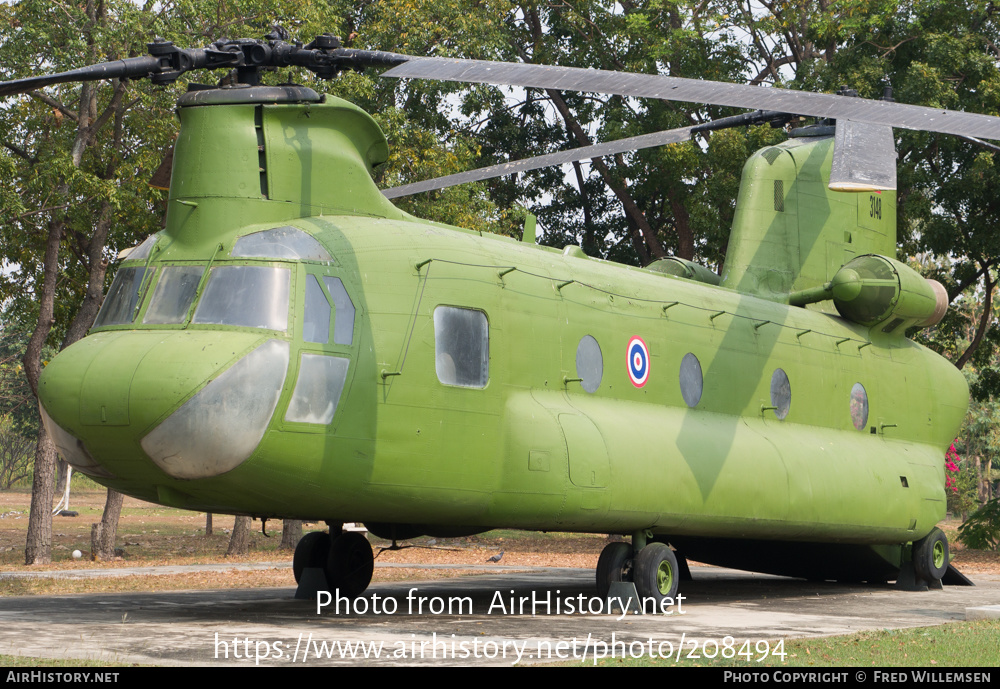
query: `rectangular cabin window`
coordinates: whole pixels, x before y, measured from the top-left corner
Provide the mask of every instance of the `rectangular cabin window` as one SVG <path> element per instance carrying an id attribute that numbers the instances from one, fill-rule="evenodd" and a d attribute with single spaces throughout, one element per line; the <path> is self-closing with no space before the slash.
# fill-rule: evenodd
<path id="1" fill-rule="evenodd" d="M 488 323 L 485 313 L 476 310 L 443 306 L 438 306 L 434 312 L 435 340 L 435 363 L 437 376 L 440 382 L 446 385 L 477 388 L 484 388 L 488 382 L 489 370 L 489 336 Z"/>

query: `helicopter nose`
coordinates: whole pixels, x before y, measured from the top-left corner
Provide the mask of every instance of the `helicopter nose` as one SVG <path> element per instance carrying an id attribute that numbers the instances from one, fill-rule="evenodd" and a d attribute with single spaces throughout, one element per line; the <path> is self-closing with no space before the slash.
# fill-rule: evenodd
<path id="1" fill-rule="evenodd" d="M 231 470 L 250 457 L 263 437 L 279 400 L 289 362 L 289 342 L 271 339 L 258 346 L 212 380 L 142 439 L 141 446 L 148 456 L 171 477 L 182 479 L 209 478 Z"/>
<path id="2" fill-rule="evenodd" d="M 127 477 L 148 464 L 149 459 L 174 478 L 202 478 L 227 471 L 245 460 L 256 447 L 273 414 L 287 372 L 289 343 L 265 338 L 253 333 L 206 331 L 145 332 L 125 331 L 96 333 L 68 348 L 47 365 L 39 385 L 41 407 L 57 430 L 53 435 L 63 456 L 83 472 L 99 476 Z M 81 448 L 72 459 L 68 454 L 76 447 Z"/>

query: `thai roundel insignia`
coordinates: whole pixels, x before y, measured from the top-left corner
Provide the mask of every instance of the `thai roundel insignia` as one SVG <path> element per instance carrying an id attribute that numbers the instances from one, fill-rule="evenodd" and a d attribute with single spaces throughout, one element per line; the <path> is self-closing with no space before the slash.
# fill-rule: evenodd
<path id="1" fill-rule="evenodd" d="M 627 368 L 629 377 L 633 385 L 640 388 L 645 385 L 649 377 L 650 361 L 648 349 L 642 338 L 635 336 L 629 341 L 627 349 Z"/>

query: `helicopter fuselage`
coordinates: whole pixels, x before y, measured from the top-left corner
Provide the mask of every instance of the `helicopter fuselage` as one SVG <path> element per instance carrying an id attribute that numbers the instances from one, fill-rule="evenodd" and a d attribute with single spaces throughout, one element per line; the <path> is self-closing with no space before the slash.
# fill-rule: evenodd
<path id="1" fill-rule="evenodd" d="M 288 283 L 275 310 L 285 310 L 284 329 L 186 322 L 164 325 L 147 324 L 156 272 L 190 266 L 204 270 L 210 261 L 125 261 L 150 272 L 135 296 L 134 321 L 100 328 L 53 363 L 45 376 L 79 384 L 81 397 L 44 398 L 47 410 L 73 406 L 58 418 L 109 474 L 103 481 L 131 495 L 193 509 L 280 517 L 626 533 L 641 528 L 672 534 L 892 542 L 911 539 L 940 520 L 944 508 L 942 448 L 951 439 L 928 420 L 962 418 L 964 398 L 961 377 L 946 361 L 906 339 L 891 347 L 871 342 L 865 329 L 828 315 L 653 272 L 416 222 L 329 215 L 294 223 L 328 248 L 335 261 L 214 260 L 209 271 L 243 266 L 287 272 Z M 251 352 L 274 340 L 288 348 L 275 375 L 257 374 L 278 400 L 252 455 L 225 472 L 163 469 L 150 461 L 139 442 L 204 386 Z M 346 360 L 346 371 L 330 422 L 287 418 L 305 355 Z M 307 342 L 306 288 L 315 277 L 340 279 L 355 311 L 350 342 Z M 456 374 L 441 370 L 440 340 L 449 314 L 460 319 L 458 336 L 478 337 L 475 361 Z M 852 388 L 863 385 L 869 413 L 859 429 L 852 414 Z M 220 411 L 207 442 L 233 443 L 227 418 Z M 324 326 L 333 336 L 349 313 L 334 307 Z M 781 400 L 771 390 L 778 369 L 787 375 L 788 389 Z M 596 343 L 594 362 L 579 361 L 585 337 Z M 227 296 L 230 312 L 258 293 Z M 198 415 L 216 411 L 208 401 Z M 640 337 L 645 350 L 629 345 Z"/>
<path id="2" fill-rule="evenodd" d="M 560 251 L 411 218 L 380 197 L 367 172 L 385 148 L 366 116 L 345 104 L 303 106 L 238 104 L 183 107 L 166 230 L 125 259 L 92 334 L 53 359 L 41 381 L 42 404 L 58 446 L 76 467 L 128 495 L 188 509 L 266 517 L 405 525 L 422 534 L 500 527 L 627 534 L 645 530 L 659 536 L 902 545 L 928 534 L 945 513 L 943 453 L 967 410 L 965 378 L 946 360 L 901 336 L 890 337 L 835 315 L 692 280 L 588 258 L 576 246 Z"/>

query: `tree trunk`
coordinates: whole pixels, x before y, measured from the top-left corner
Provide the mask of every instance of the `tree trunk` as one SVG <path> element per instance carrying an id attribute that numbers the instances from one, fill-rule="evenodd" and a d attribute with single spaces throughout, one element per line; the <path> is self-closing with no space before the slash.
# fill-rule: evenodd
<path id="1" fill-rule="evenodd" d="M 241 557 L 247 555 L 249 550 L 250 538 L 250 530 L 251 518 L 247 516 L 236 516 L 235 521 L 226 555 L 226 557 Z"/>
<path id="2" fill-rule="evenodd" d="M 972 358 L 980 344 L 985 334 L 988 329 L 992 313 L 993 293 L 996 284 L 991 278 L 989 267 L 987 267 L 983 274 L 984 299 L 983 308 L 976 330 L 971 342 L 955 364 L 958 369 L 962 369 L 967 362 Z"/>
<path id="3" fill-rule="evenodd" d="M 31 505 L 25 551 L 25 563 L 29 565 L 36 564 L 47 564 L 51 562 L 52 522 L 51 514 L 54 488 L 53 479 L 56 451 L 55 447 L 44 426 L 40 424 L 35 455 Z"/>
<path id="4" fill-rule="evenodd" d="M 298 542 L 302 537 L 303 526 L 301 520 L 283 520 L 282 539 L 278 549 L 283 550 L 294 550 Z"/>
<path id="5" fill-rule="evenodd" d="M 53 481 L 56 456 L 56 449 L 44 426 L 40 424 L 36 450 L 31 505 L 25 551 L 25 564 L 46 564 L 51 562 L 51 553 Z M 53 221 L 49 223 L 45 250 L 42 288 L 39 297 L 39 314 L 37 322 L 22 359 L 25 375 L 36 398 L 41 370 L 41 352 L 54 321 L 55 292 L 58 273 L 58 254 L 64 226 L 61 221 Z M 64 196 L 69 188 L 64 183 L 57 191 L 58 196 Z"/>
<path id="6" fill-rule="evenodd" d="M 668 187 L 666 194 L 671 206 L 674 222 L 674 227 L 678 241 L 677 256 L 687 260 L 694 260 L 694 236 L 690 224 L 690 216 L 684 204 L 678 197 L 674 189 Z"/>
<path id="7" fill-rule="evenodd" d="M 593 158 L 592 163 L 608 187 L 616 196 L 622 204 L 627 220 L 638 228 L 645 245 L 640 253 L 640 262 L 645 265 L 650 254 L 657 258 L 662 258 L 666 255 L 646 217 L 629 192 L 626 183 L 622 180 L 616 180 L 602 158 Z M 562 117 L 568 129 L 574 136 L 581 147 L 591 145 L 591 140 L 572 113 L 559 92 L 551 89 L 546 89 L 546 93 Z"/>
<path id="8" fill-rule="evenodd" d="M 43 426 L 40 430 L 35 462 L 35 476 L 32 489 L 32 503 L 25 552 L 26 564 L 51 562 L 51 514 L 53 491 L 52 485 L 56 451 Z M 49 222 L 43 266 L 43 281 L 39 301 L 39 314 L 37 323 L 22 359 L 26 376 L 36 399 L 41 368 L 41 351 L 55 321 L 54 301 L 59 271 L 58 254 L 67 223 L 64 218 Z M 66 347 L 83 337 L 92 325 L 103 297 L 103 285 L 107 264 L 102 256 L 112 219 L 111 204 L 104 202 L 88 246 L 89 264 L 89 278 L 86 298 L 67 331 L 62 347 Z M 96 106 L 92 84 L 84 83 L 82 90 L 76 136 L 72 152 L 73 167 L 80 167 L 83 151 L 103 124 L 93 122 Z M 111 113 L 121 114 L 125 84 L 121 80 L 116 87 L 111 103 L 101 119 L 106 122 Z M 65 198 L 70 186 L 64 181 L 57 187 L 55 198 Z M 117 521 L 112 533 L 112 542 L 117 526 Z"/>
<path id="9" fill-rule="evenodd" d="M 213 517 L 212 513 L 206 513 L 206 521 L 205 534 L 207 538 L 213 535 Z"/>
<path id="10" fill-rule="evenodd" d="M 591 210 L 590 200 L 586 191 L 585 180 L 582 171 L 581 165 L 579 161 L 574 161 L 573 164 L 579 191 L 584 218 L 584 225 L 583 236 L 581 246 L 586 254 L 593 257 L 600 257 L 601 255 L 599 244 L 595 232 Z"/>
<path id="11" fill-rule="evenodd" d="M 118 524 L 123 502 L 123 494 L 108 488 L 105 507 L 103 513 L 101 522 L 92 525 L 91 560 L 112 560 L 115 556 L 115 547 Z"/>

